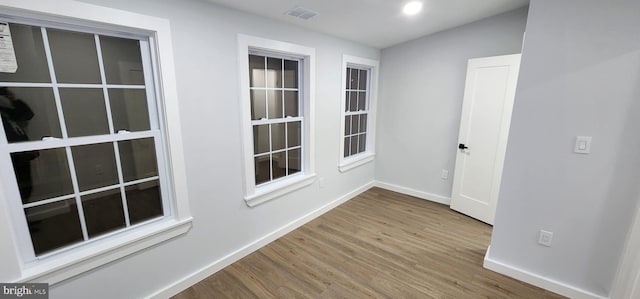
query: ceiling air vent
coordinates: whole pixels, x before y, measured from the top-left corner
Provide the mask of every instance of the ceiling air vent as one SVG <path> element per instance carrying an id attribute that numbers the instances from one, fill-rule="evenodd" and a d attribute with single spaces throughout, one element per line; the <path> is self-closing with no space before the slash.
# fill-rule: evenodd
<path id="1" fill-rule="evenodd" d="M 285 12 L 285 14 L 291 16 L 305 20 L 309 20 L 311 18 L 317 15 L 317 13 L 305 8 L 301 7 L 295 7 Z"/>

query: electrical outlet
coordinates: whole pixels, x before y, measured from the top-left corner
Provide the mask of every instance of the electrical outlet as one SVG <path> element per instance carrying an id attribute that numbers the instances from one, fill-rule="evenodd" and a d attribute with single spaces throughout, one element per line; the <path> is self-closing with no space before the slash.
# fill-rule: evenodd
<path id="1" fill-rule="evenodd" d="M 449 171 L 444 169 L 442 171 L 441 177 L 443 180 L 447 180 L 449 176 Z"/>
<path id="2" fill-rule="evenodd" d="M 551 248 L 553 236 L 553 232 L 546 231 L 544 230 L 540 230 L 538 242 L 540 244 Z"/>

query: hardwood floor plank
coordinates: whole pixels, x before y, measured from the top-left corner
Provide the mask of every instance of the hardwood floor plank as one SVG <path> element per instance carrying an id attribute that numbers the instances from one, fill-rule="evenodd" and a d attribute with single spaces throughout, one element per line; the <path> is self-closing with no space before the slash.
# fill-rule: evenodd
<path id="1" fill-rule="evenodd" d="M 480 298 L 564 298 L 555 294 L 482 268 L 483 259 L 491 237 L 491 226 L 450 210 L 447 206 L 378 188 L 373 188 L 358 196 L 187 289 L 174 297 L 178 299 L 195 298 Z"/>

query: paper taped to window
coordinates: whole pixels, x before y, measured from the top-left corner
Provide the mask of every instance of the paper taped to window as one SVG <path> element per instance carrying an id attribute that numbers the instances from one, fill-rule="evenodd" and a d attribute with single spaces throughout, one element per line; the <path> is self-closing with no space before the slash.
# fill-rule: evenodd
<path id="1" fill-rule="evenodd" d="M 9 24 L 5 22 L 0 22 L 0 72 L 11 73 L 15 73 L 18 67 L 14 49 L 11 35 L 10 31 Z"/>

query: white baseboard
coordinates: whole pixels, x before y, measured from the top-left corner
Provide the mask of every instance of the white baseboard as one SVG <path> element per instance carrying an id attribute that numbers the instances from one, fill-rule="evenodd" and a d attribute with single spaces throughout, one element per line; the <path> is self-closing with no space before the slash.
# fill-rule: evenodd
<path id="1" fill-rule="evenodd" d="M 576 287 L 541 276 L 492 259 L 489 257 L 490 247 L 489 247 L 485 255 L 483 266 L 485 268 L 510 277 L 550 291 L 573 299 L 605 299 L 607 298 Z"/>
<path id="2" fill-rule="evenodd" d="M 451 201 L 451 198 L 426 192 L 413 189 L 401 186 L 383 182 L 379 181 L 375 181 L 375 186 L 392 191 L 412 196 L 431 201 L 447 205 L 450 205 Z"/>
<path id="3" fill-rule="evenodd" d="M 253 242 L 223 257 L 166 287 L 149 296 L 148 298 L 155 299 L 169 298 L 186 289 L 196 283 L 219 271 L 268 244 L 316 218 L 374 186 L 374 182 L 370 182 L 319 208 L 295 220 L 276 230 Z"/>

